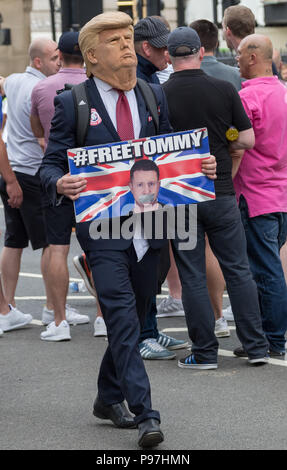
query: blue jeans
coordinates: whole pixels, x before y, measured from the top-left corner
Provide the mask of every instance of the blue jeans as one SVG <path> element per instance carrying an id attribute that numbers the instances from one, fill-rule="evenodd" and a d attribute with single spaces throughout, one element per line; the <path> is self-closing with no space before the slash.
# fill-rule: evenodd
<path id="1" fill-rule="evenodd" d="M 258 289 L 260 307 L 261 311 L 263 328 L 270 346 L 270 350 L 281 352 L 285 351 L 285 335 L 287 328 L 287 288 L 280 258 L 280 249 L 286 240 L 287 232 L 287 214 L 279 212 L 265 214 L 260 216 L 249 218 L 248 207 L 245 197 L 241 196 L 239 203 L 242 220 L 245 230 L 247 242 L 247 249 L 251 270 Z"/>

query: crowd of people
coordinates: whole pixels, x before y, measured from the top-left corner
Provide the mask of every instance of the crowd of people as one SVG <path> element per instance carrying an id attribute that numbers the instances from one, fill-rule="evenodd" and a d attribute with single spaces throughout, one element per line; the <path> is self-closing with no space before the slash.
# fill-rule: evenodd
<path id="1" fill-rule="evenodd" d="M 236 51 L 238 66 L 225 65 L 217 59 L 218 29 L 214 23 L 201 19 L 171 31 L 164 17 L 151 16 L 138 21 L 135 26 L 129 16 L 121 12 L 104 13 L 91 19 L 80 31 L 63 33 L 57 44 L 49 39 L 35 39 L 29 47 L 30 64 L 25 71 L 1 79 L 1 91 L 7 106 L 7 141 L 0 140 L 0 193 L 4 208 L 6 228 L 1 258 L 0 309 L 0 334 L 29 324 L 33 317 L 16 309 L 15 296 L 23 250 L 30 242 L 33 250 L 42 249 L 41 266 L 47 300 L 42 313 L 42 323 L 48 327 L 40 334 L 43 341 L 71 340 L 70 324 L 89 323 L 89 316 L 82 314 L 66 303 L 69 284 L 68 260 L 71 235 L 75 222 L 73 203 L 87 186 L 87 179 L 69 174 L 66 149 L 128 140 L 207 127 L 211 157 L 202 160 L 202 173 L 214 181 L 216 200 L 197 204 L 197 243 L 193 249 L 181 250 L 178 235 L 173 240 L 138 237 L 113 239 L 108 225 L 106 237 L 96 240 L 89 237 L 89 222 L 75 224 L 80 253 L 72 261 L 98 304 L 94 328 L 94 336 L 108 336 L 108 345 L 99 371 L 98 392 L 92 411 L 98 419 L 109 419 L 120 428 L 139 427 L 138 443 L 140 447 L 153 447 L 163 441 L 159 412 L 152 408 L 150 386 L 143 360 L 167 360 L 176 358 L 175 350 L 186 348 L 189 342 L 171 337 L 158 330 L 157 318 L 185 315 L 192 352 L 177 362 L 180 368 L 203 370 L 217 368 L 218 338 L 231 335 L 222 307 L 223 291 L 227 288 L 237 335 L 242 345 L 234 351 L 235 356 L 246 357 L 250 365 L 265 365 L 270 356 L 285 357 L 285 336 L 287 328 L 287 295 L 284 254 L 287 232 L 287 91 L 284 83 L 283 66 L 269 38 L 255 33 L 255 17 L 248 7 L 237 5 L 225 9 L 222 25 L 224 37 L 229 48 Z M 72 91 L 65 89 L 67 84 L 76 86 L 83 83 L 90 110 L 98 115 L 96 122 L 91 118 L 82 143 L 77 140 L 77 112 Z M 147 82 L 153 93 L 158 114 L 158 124 L 137 83 L 137 77 Z M 157 304 L 157 297 L 165 280 L 169 290 L 169 296 Z M 186 205 L 184 224 L 190 223 L 190 211 Z M 151 172 L 150 164 L 138 172 Z"/>

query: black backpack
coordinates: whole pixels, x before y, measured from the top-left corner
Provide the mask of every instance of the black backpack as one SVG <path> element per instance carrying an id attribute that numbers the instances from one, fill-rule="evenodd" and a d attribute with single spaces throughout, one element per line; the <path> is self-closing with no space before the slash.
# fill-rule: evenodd
<path id="1" fill-rule="evenodd" d="M 89 125 L 91 107 L 89 103 L 85 82 L 75 85 L 66 84 L 64 90 L 59 90 L 58 94 L 65 90 L 71 90 L 75 104 L 77 128 L 77 146 L 82 147 L 84 146 L 85 140 Z M 142 79 L 138 78 L 137 83 L 141 92 L 147 107 L 149 110 L 155 124 L 156 134 L 159 134 L 159 119 L 157 102 L 153 91 L 147 82 Z"/>

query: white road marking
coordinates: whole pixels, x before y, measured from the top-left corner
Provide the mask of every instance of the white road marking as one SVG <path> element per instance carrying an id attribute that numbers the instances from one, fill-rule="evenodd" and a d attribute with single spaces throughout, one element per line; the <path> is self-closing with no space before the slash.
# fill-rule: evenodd
<path id="1" fill-rule="evenodd" d="M 46 296 L 17 296 L 16 295 L 15 300 L 46 300 Z M 72 296 L 67 296 L 66 300 L 81 300 L 94 299 L 95 301 L 95 297 L 94 296 L 84 295 L 81 296 L 77 295 L 70 295 Z"/>
<path id="2" fill-rule="evenodd" d="M 33 278 L 37 278 L 42 279 L 42 275 L 37 273 L 31 273 L 21 272 L 20 271 L 19 276 L 24 277 Z M 73 282 L 78 282 L 82 280 L 82 278 L 72 278 L 72 277 L 68 279 Z"/>
<path id="3" fill-rule="evenodd" d="M 33 319 L 31 323 L 31 324 L 39 326 L 44 326 L 41 320 L 39 320 Z"/>
<path id="4" fill-rule="evenodd" d="M 88 300 L 92 299 L 96 300 L 94 296 L 86 295 L 70 295 L 72 296 L 67 296 L 67 300 Z M 16 296 L 14 300 L 46 300 L 46 296 Z M 280 359 L 269 358 L 269 364 L 287 367 L 287 356 L 285 359 L 286 360 Z M 166 333 L 177 332 L 187 332 L 187 328 L 178 328 L 175 327 L 171 328 L 166 328 L 161 331 Z M 32 273 L 20 272 L 20 276 L 24 277 L 37 278 L 42 278 L 42 274 Z M 235 357 L 232 351 L 225 350 L 219 349 L 218 353 L 220 356 L 231 357 Z M 43 326 L 42 321 L 33 319 L 31 323 L 38 326 Z M 70 278 L 70 281 L 74 282 L 78 282 L 82 279 L 76 278 Z M 234 330 L 237 328 L 233 325 L 229 325 L 229 330 Z M 162 298 L 166 298 L 168 296 L 161 294 L 156 297 Z M 162 290 L 168 293 L 169 289 L 166 287 L 163 287 Z M 223 297 L 228 297 L 228 294 L 224 294 Z M 240 359 L 247 359 L 245 358 L 237 358 Z"/>
<path id="5" fill-rule="evenodd" d="M 279 359 L 269 358 L 269 362 L 267 363 L 280 366 L 287 367 L 287 356 L 286 354 L 285 359 Z M 246 358 L 239 358 L 235 356 L 234 355 L 232 351 L 224 350 L 225 349 L 220 349 L 218 350 L 218 354 L 219 356 L 232 357 L 238 359 L 242 359 L 246 360 Z M 177 332 L 187 332 L 187 328 L 166 328 L 162 330 L 164 333 Z M 231 329 L 235 329 L 235 327 L 231 326 L 228 327 Z"/>
<path id="6" fill-rule="evenodd" d="M 31 278 L 37 278 L 42 279 L 42 275 L 37 273 L 33 273 L 21 272 L 20 271 L 19 276 Z M 75 278 L 71 277 L 68 279 L 72 282 L 79 282 L 83 279 L 81 278 Z M 169 291 L 168 287 L 162 287 L 162 291 L 168 293 Z M 165 294 L 160 294 L 156 297 L 163 298 L 167 297 L 167 295 Z M 223 296 L 224 298 L 228 298 L 228 294 L 224 293 Z"/>
<path id="7" fill-rule="evenodd" d="M 270 364 L 277 365 L 285 367 L 287 367 L 287 356 L 285 356 L 285 359 L 279 359 L 269 358 L 269 359 L 268 363 Z M 239 358 L 235 356 L 234 355 L 232 351 L 229 351 L 220 349 L 219 348 L 218 353 L 220 356 L 231 357 L 238 359 L 242 359 L 246 360 L 246 358 Z"/>
<path id="8" fill-rule="evenodd" d="M 166 333 L 171 332 L 186 332 L 188 331 L 186 327 L 178 328 L 175 327 L 171 328 L 166 328 L 162 330 L 162 331 Z M 236 328 L 235 326 L 229 325 L 229 329 L 231 330 L 235 330 Z"/>

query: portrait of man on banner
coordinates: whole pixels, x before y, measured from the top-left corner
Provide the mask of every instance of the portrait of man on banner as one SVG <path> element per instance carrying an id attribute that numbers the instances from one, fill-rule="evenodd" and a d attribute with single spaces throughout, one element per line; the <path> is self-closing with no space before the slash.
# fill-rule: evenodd
<path id="1" fill-rule="evenodd" d="M 140 159 L 135 162 L 130 171 L 130 179 L 129 186 L 135 202 L 134 212 L 144 212 L 150 210 L 157 210 L 159 206 L 158 201 L 158 195 L 160 187 L 160 175 L 159 168 L 153 160 L 147 159 Z"/>

